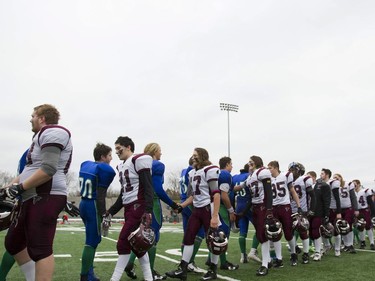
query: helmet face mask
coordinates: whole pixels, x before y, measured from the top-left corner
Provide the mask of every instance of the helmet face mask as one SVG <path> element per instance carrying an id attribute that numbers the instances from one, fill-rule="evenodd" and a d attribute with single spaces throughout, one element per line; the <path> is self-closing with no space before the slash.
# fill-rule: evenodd
<path id="1" fill-rule="evenodd" d="M 134 231 L 129 235 L 128 240 L 131 244 L 132 248 L 135 252 L 140 253 L 147 252 L 153 245 L 155 241 L 155 234 L 152 228 L 148 227 L 145 226 L 141 223 L 138 229 Z"/>
<path id="2" fill-rule="evenodd" d="M 12 202 L 5 200 L 1 201 L 0 202 L 0 231 L 5 230 L 9 228 L 13 221 L 13 220 L 17 218 L 19 212 L 20 204 L 15 204 Z"/>
<path id="3" fill-rule="evenodd" d="M 349 233 L 350 231 L 350 226 L 348 222 L 346 220 L 342 219 L 338 219 L 335 223 L 335 228 L 336 232 L 342 235 L 345 235 Z"/>
<path id="4" fill-rule="evenodd" d="M 364 231 L 366 226 L 366 222 L 364 217 L 363 214 L 359 214 L 357 218 L 356 219 L 355 224 L 356 228 L 360 231 Z"/>
<path id="5" fill-rule="evenodd" d="M 301 234 L 304 233 L 309 230 L 309 225 L 310 227 L 309 221 L 306 216 L 297 213 L 293 213 L 295 214 L 292 214 L 292 225 L 293 229 Z"/>
<path id="6" fill-rule="evenodd" d="M 226 252 L 228 245 L 228 240 L 224 232 L 220 229 L 215 229 L 209 228 L 209 229 L 206 236 L 206 241 L 208 248 L 210 252 L 216 255 L 219 255 L 225 252 Z"/>
<path id="7" fill-rule="evenodd" d="M 282 231 L 282 226 L 281 222 L 277 219 L 275 218 L 271 218 L 273 219 L 267 219 L 265 224 L 266 236 L 270 241 L 276 242 L 280 240 L 282 236 L 283 232 Z"/>
<path id="8" fill-rule="evenodd" d="M 330 222 L 325 225 L 321 225 L 319 231 L 320 229 L 320 233 L 323 238 L 327 238 L 327 239 L 332 237 L 334 232 L 334 227 Z"/>

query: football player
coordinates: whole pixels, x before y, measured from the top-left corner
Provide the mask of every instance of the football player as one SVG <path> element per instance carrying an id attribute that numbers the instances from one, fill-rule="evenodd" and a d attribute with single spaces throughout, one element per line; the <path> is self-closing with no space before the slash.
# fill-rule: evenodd
<path id="1" fill-rule="evenodd" d="M 181 171 L 181 175 L 179 183 L 180 187 L 180 203 L 183 203 L 188 198 L 187 189 L 189 185 L 189 178 L 188 174 L 193 168 L 193 160 L 191 156 L 189 159 L 189 166 Z M 188 270 L 192 272 L 200 272 L 194 261 L 197 253 L 203 240 L 205 235 L 203 225 L 198 232 L 196 238 L 195 236 L 193 253 L 190 261 L 188 265 Z M 194 206 L 190 205 L 182 209 L 182 217 L 183 229 L 184 233 L 187 232 L 187 227 L 188 221 L 192 213 L 192 207 Z M 182 240 L 181 247 L 181 252 L 183 253 L 184 244 Z"/>
<path id="2" fill-rule="evenodd" d="M 182 211 L 176 203 L 172 201 L 163 188 L 164 178 L 165 165 L 160 161 L 162 153 L 160 145 L 156 143 L 148 143 L 144 149 L 144 153 L 149 155 L 153 158 L 152 167 L 152 181 L 154 190 L 153 203 L 152 222 L 151 226 L 154 231 L 155 235 L 155 244 L 148 251 L 149 258 L 150 260 L 150 264 L 154 280 L 162 280 L 166 279 L 166 276 L 159 273 L 154 269 L 154 264 L 156 256 L 157 244 L 160 238 L 160 230 L 162 226 L 162 219 L 163 221 L 162 213 L 161 200 L 169 206 L 174 210 Z M 136 257 L 134 253 L 132 252 L 128 263 L 125 269 L 129 277 L 135 279 L 134 273 L 134 261 Z"/>
<path id="3" fill-rule="evenodd" d="M 231 172 L 233 167 L 232 165 L 232 161 L 230 157 L 222 157 L 219 161 L 220 173 L 218 181 L 220 191 L 221 195 L 221 200 L 219 212 L 219 215 L 221 223 L 221 228 L 224 232 L 227 238 L 229 239 L 230 233 L 231 223 L 234 223 L 236 219 L 235 213 L 229 197 L 229 192 L 232 185 L 232 179 Z M 220 255 L 220 269 L 225 270 L 237 270 L 240 266 L 227 261 L 226 256 L 226 251 Z"/>
<path id="4" fill-rule="evenodd" d="M 81 200 L 79 207 L 82 220 L 85 225 L 85 243 L 82 254 L 81 269 L 81 281 L 97 281 L 100 279 L 95 276 L 93 269 L 93 263 L 97 246 L 98 246 L 101 241 L 101 231 L 100 227 L 102 222 L 102 218 L 105 214 L 106 208 L 106 200 L 107 190 L 114 178 L 116 173 L 110 165 L 112 158 L 112 148 L 102 143 L 97 143 L 93 151 L 94 161 L 87 160 L 80 165 L 79 177 Z"/>
<path id="5" fill-rule="evenodd" d="M 359 213 L 358 208 L 358 203 L 355 191 L 355 187 L 354 182 L 346 183 L 341 175 L 336 173 L 332 177 L 340 182 L 340 189 L 339 189 L 341 205 L 342 213 L 342 218 L 349 224 L 349 229 L 347 234 L 342 234 L 342 238 L 344 243 L 344 251 L 351 253 L 356 253 L 353 245 L 354 237 L 352 229 L 353 222 L 354 218 L 358 217 Z"/>
<path id="6" fill-rule="evenodd" d="M 364 250 L 366 246 L 365 239 L 365 229 L 367 232 L 368 237 L 370 244 L 370 249 L 375 251 L 374 241 L 374 237 L 372 225 L 372 220 L 375 215 L 375 208 L 374 203 L 372 199 L 373 193 L 372 189 L 368 188 L 362 188 L 361 184 L 359 180 L 352 180 L 355 185 L 355 190 L 358 202 L 359 216 L 362 216 L 366 222 L 364 230 L 359 231 L 360 243 L 360 248 Z"/>
<path id="7" fill-rule="evenodd" d="M 6 277 L 13 265 L 14 265 L 15 261 L 14 257 L 11 255 L 6 251 L 5 251 L 2 258 L 0 266 L 0 281 L 5 281 Z M 18 163 L 17 174 L 18 175 L 22 172 L 27 162 L 27 155 L 29 150 L 27 149 L 23 154 L 20 159 Z M 13 205 L 13 201 L 11 201 L 12 203 Z M 34 268 L 33 269 L 35 272 Z"/>
<path id="8" fill-rule="evenodd" d="M 322 178 L 315 180 L 314 189 L 314 194 L 316 203 L 314 213 L 310 218 L 309 233 L 310 238 L 314 241 L 314 247 L 315 251 L 312 257 L 314 261 L 321 261 L 321 249 L 322 239 L 321 235 L 320 230 L 321 225 L 326 225 L 329 221 L 329 207 L 331 198 L 331 194 L 330 187 Z M 314 180 L 318 175 L 313 171 L 306 173 Z"/>
<path id="9" fill-rule="evenodd" d="M 12 185 L 5 188 L 8 199 L 14 199 L 22 196 L 21 211 L 16 224 L 11 224 L 5 239 L 5 246 L 7 251 L 14 256 L 22 271 L 27 274 L 26 280 L 52 280 L 54 269 L 53 242 L 56 229 L 56 221 L 60 213 L 66 205 L 67 199 L 67 188 L 66 177 L 72 158 L 72 152 L 71 133 L 65 128 L 59 125 L 60 112 L 53 106 L 48 104 L 43 104 L 34 108 L 31 119 L 32 130 L 35 134 L 27 156 L 27 163 L 21 174 L 13 180 Z M 33 271 L 35 266 L 35 275 Z"/>
<path id="10" fill-rule="evenodd" d="M 270 170 L 272 177 L 273 212 L 274 217 L 281 222 L 285 238 L 288 242 L 291 253 L 291 265 L 297 265 L 297 256 L 295 250 L 296 242 L 293 234 L 292 225 L 292 211 L 290 203 L 290 198 L 292 197 L 296 203 L 298 209 L 300 213 L 302 212 L 300 205 L 299 198 L 293 186 L 293 175 L 291 172 L 281 173 L 279 167 L 278 161 L 271 161 L 268 165 L 268 169 Z M 279 267 L 283 267 L 282 256 L 282 251 L 281 240 L 273 242 L 274 247 L 276 256 L 273 266 L 277 268 Z"/>
<path id="11" fill-rule="evenodd" d="M 339 189 L 340 189 L 340 181 L 333 178 L 331 180 L 332 172 L 328 169 L 322 169 L 321 178 L 330 185 L 331 191 L 330 213 L 329 217 L 329 221 L 334 226 L 337 219 L 341 219 L 341 205 Z M 337 231 L 335 227 L 334 236 L 334 240 L 335 256 L 338 257 L 341 255 L 340 249 L 341 247 L 341 235 Z M 330 248 L 330 242 L 328 238 L 323 238 L 323 242 L 325 250 L 325 254 Z"/>
<path id="12" fill-rule="evenodd" d="M 289 163 L 288 169 L 293 175 L 293 186 L 299 198 L 300 207 L 303 213 L 310 217 L 314 214 L 315 204 L 315 195 L 313 189 L 313 181 L 311 177 L 305 174 L 305 167 L 301 163 L 295 162 Z M 308 231 L 304 232 L 300 231 L 299 235 L 300 235 L 302 241 L 303 247 L 302 264 L 306 264 L 309 263 L 309 238 Z M 299 209 L 296 201 L 291 200 L 292 214 L 298 213 Z"/>
<path id="13" fill-rule="evenodd" d="M 147 251 L 141 251 L 131 246 L 128 237 L 138 229 L 142 223 L 145 228 L 150 228 L 152 221 L 153 199 L 153 190 L 151 173 L 152 165 L 152 157 L 146 154 L 134 154 L 135 145 L 131 138 L 124 136 L 120 136 L 115 142 L 115 150 L 121 162 L 117 167 L 121 189 L 120 195 L 114 204 L 109 209 L 106 213 L 105 222 L 110 221 L 110 218 L 124 207 L 124 216 L 125 222 L 120 232 L 117 244 L 117 251 L 119 256 L 110 281 L 119 281 L 129 260 L 131 251 L 135 253 L 139 260 L 145 280 L 149 281 L 153 280 L 149 258 Z"/>
<path id="14" fill-rule="evenodd" d="M 189 231 L 184 233 L 184 249 L 182 259 L 177 269 L 166 273 L 168 277 L 186 280 L 187 276 L 188 267 L 194 248 L 194 241 L 197 234 L 202 226 L 204 227 L 206 233 L 208 233 L 209 228 L 218 229 L 219 223 L 220 191 L 218 187 L 218 179 L 220 171 L 218 167 L 212 164 L 209 159 L 209 155 L 206 149 L 202 148 L 195 148 L 193 154 L 193 168 L 189 173 L 189 184 L 188 191 L 189 197 L 180 205 L 184 208 L 191 204 L 194 206 L 192 213 L 189 219 L 187 228 Z M 217 278 L 217 265 L 219 257 L 218 254 L 211 253 L 211 263 L 207 272 L 202 278 L 202 280 L 211 280 Z"/>
<path id="15" fill-rule="evenodd" d="M 237 215 L 238 224 L 239 230 L 239 238 L 238 240 L 241 252 L 240 263 L 247 263 L 249 258 L 257 262 L 261 263 L 261 259 L 257 256 L 257 247 L 259 246 L 259 242 L 257 239 L 255 233 L 253 236 L 253 240 L 251 249 L 247 257 L 246 252 L 246 240 L 249 227 L 249 222 L 253 223 L 252 221 L 251 200 L 251 193 L 249 188 L 244 184 L 249 175 L 249 165 L 245 164 L 242 170 L 241 169 L 239 174 L 233 176 L 232 180 L 233 184 L 232 192 L 234 193 L 235 211 Z"/>
<path id="16" fill-rule="evenodd" d="M 253 220 L 258 241 L 261 243 L 262 264 L 255 274 L 259 276 L 263 276 L 268 274 L 268 268 L 270 260 L 270 245 L 266 236 L 265 225 L 267 219 L 273 219 L 272 202 L 272 198 L 271 175 L 270 171 L 263 166 L 263 160 L 258 156 L 251 156 L 249 162 L 249 171 L 251 175 L 247 178 L 246 183 L 251 192 L 253 213 Z"/>

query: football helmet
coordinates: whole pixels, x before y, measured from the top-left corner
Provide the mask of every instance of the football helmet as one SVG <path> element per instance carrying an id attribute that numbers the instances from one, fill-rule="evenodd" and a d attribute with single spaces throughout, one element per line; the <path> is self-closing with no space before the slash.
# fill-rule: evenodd
<path id="1" fill-rule="evenodd" d="M 225 252 L 226 252 L 228 245 L 228 240 L 225 234 L 221 229 L 217 228 L 218 229 L 209 228 L 209 229 L 206 236 L 206 241 L 208 248 L 210 252 L 216 255 L 219 255 Z"/>
<path id="2" fill-rule="evenodd" d="M 342 219 L 337 219 L 335 223 L 335 228 L 336 232 L 342 235 L 344 235 L 350 232 L 350 226 L 348 222 L 346 220 Z"/>
<path id="3" fill-rule="evenodd" d="M 291 170 L 295 170 L 297 171 L 299 175 L 303 175 L 305 172 L 305 168 L 301 163 L 297 162 L 292 162 L 288 165 L 288 169 L 289 171 Z"/>
<path id="4" fill-rule="evenodd" d="M 371 219 L 371 223 L 374 228 L 375 228 L 375 217 L 372 217 Z"/>
<path id="5" fill-rule="evenodd" d="M 282 225 L 280 221 L 278 219 L 274 218 L 269 218 L 271 219 L 267 219 L 265 223 L 266 237 L 271 241 L 276 242 L 280 240 L 282 236 Z"/>
<path id="6" fill-rule="evenodd" d="M 133 250 L 139 253 L 147 252 L 154 244 L 155 240 L 155 234 L 153 229 L 149 227 L 148 227 L 141 223 L 139 227 L 128 236 L 128 240 Z"/>
<path id="7" fill-rule="evenodd" d="M 355 224 L 359 232 L 360 230 L 361 232 L 365 230 L 366 224 L 365 218 L 364 218 L 363 214 L 359 214 L 356 220 L 356 223 Z"/>
<path id="8" fill-rule="evenodd" d="M 292 219 L 292 229 L 300 233 L 304 233 L 309 230 L 309 221 L 305 215 L 295 213 L 291 215 Z"/>
<path id="9" fill-rule="evenodd" d="M 9 228 L 13 220 L 18 216 L 19 210 L 19 204 L 17 203 L 15 204 L 11 201 L 5 200 L 1 200 L 0 203 L 0 231 L 5 230 Z"/>
<path id="10" fill-rule="evenodd" d="M 334 232 L 334 225 L 333 227 L 332 223 L 328 222 L 328 223 L 324 225 L 320 225 L 320 228 L 319 228 L 321 236 L 328 239 L 332 237 Z"/>

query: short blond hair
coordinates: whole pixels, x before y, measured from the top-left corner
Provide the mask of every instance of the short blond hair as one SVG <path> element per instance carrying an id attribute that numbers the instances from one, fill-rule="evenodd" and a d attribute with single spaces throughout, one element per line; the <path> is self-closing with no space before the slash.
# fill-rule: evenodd
<path id="1" fill-rule="evenodd" d="M 144 153 L 145 153 L 151 156 L 151 157 L 155 156 L 156 152 L 160 149 L 160 145 L 157 143 L 150 143 L 146 145 L 144 149 Z"/>

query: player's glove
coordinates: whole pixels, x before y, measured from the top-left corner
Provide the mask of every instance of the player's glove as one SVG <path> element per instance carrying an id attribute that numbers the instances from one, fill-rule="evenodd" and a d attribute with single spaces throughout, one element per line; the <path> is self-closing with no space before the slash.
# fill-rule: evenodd
<path id="1" fill-rule="evenodd" d="M 307 213 L 307 217 L 310 218 L 314 216 L 316 214 L 311 210 L 310 209 Z"/>
<path id="2" fill-rule="evenodd" d="M 303 213 L 303 211 L 301 207 L 300 208 L 299 206 L 297 211 L 299 215 L 302 215 Z"/>
<path id="3" fill-rule="evenodd" d="M 174 201 L 171 207 L 171 208 L 179 213 L 181 213 L 183 209 L 183 207 L 182 206 L 177 204 L 176 204 Z"/>
<path id="4" fill-rule="evenodd" d="M 71 202 L 67 201 L 66 205 L 64 209 L 64 211 L 70 215 L 70 216 L 75 217 L 79 216 L 80 214 L 79 208 L 78 208 Z"/>
<path id="5" fill-rule="evenodd" d="M 107 212 L 104 216 L 103 214 L 103 220 L 101 226 L 102 230 L 102 234 L 104 237 L 108 236 L 108 231 L 111 225 L 111 221 L 112 215 L 108 213 Z"/>
<path id="6" fill-rule="evenodd" d="M 23 183 L 19 184 L 14 183 L 14 184 L 5 188 L 5 193 L 6 197 L 12 200 L 16 198 L 22 194 L 25 191 L 22 184 Z"/>
<path id="7" fill-rule="evenodd" d="M 266 212 L 266 218 L 268 219 L 272 219 L 273 217 L 273 213 L 272 209 L 267 209 Z"/>
<path id="8" fill-rule="evenodd" d="M 144 213 L 142 217 L 141 223 L 146 227 L 150 227 L 150 226 L 152 222 L 152 214 L 150 213 Z"/>

